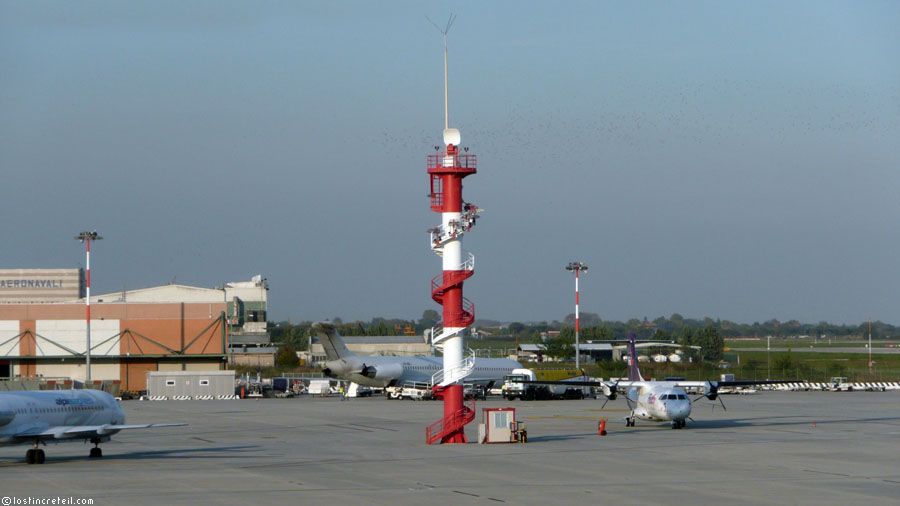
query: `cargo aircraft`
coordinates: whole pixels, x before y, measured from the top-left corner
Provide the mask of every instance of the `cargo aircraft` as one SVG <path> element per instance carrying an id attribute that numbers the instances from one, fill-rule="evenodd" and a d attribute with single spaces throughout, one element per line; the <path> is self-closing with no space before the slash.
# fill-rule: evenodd
<path id="1" fill-rule="evenodd" d="M 327 360 L 323 368 L 323 373 L 330 378 L 350 381 L 363 385 L 377 387 L 388 387 L 402 385 L 407 382 L 431 383 L 433 375 L 443 370 L 443 361 L 442 357 L 382 356 L 367 356 L 354 354 L 346 346 L 333 324 L 326 322 L 313 323 L 313 329 L 324 348 Z M 507 359 L 475 358 L 472 372 L 464 379 L 465 383 L 479 383 L 490 389 L 495 383 L 502 383 L 504 377 L 514 369 L 522 367 L 516 360 Z"/>
<path id="2" fill-rule="evenodd" d="M 636 419 L 654 422 L 671 422 L 673 430 L 686 427 L 686 420 L 690 419 L 693 402 L 703 398 L 713 401 L 718 399 L 723 408 L 727 410 L 719 394 L 718 388 L 794 382 L 799 380 L 743 380 L 721 381 L 689 381 L 685 380 L 649 381 L 644 379 L 639 370 L 635 346 L 635 335 L 629 335 L 628 380 L 606 381 L 567 381 L 565 385 L 589 386 L 598 388 L 607 398 L 603 406 L 610 400 L 616 400 L 618 393 L 623 393 L 631 414 L 624 419 L 626 426 L 634 427 Z M 691 399 L 685 389 L 698 389 L 701 393 L 698 397 Z M 522 383 L 541 384 L 561 384 L 559 381 L 526 381 Z"/>
<path id="3" fill-rule="evenodd" d="M 182 423 L 125 425 L 125 414 L 112 395 L 98 390 L 59 390 L 55 391 L 18 391 L 0 392 L 0 445 L 32 444 L 33 448 L 26 451 L 26 463 L 31 464 L 44 464 L 46 455 L 39 445 L 49 442 L 82 441 L 94 443 L 94 447 L 90 449 L 90 458 L 100 458 L 102 454 L 99 444 L 110 440 L 111 436 L 122 430 L 180 426 L 187 425 Z"/>

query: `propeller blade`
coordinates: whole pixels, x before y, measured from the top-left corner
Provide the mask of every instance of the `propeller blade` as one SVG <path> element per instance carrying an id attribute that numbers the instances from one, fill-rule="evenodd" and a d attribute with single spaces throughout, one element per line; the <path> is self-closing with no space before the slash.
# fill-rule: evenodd
<path id="1" fill-rule="evenodd" d="M 722 399 L 720 395 L 718 398 L 718 399 L 723 408 L 723 410 L 727 411 L 727 408 L 726 408 Z"/>
<path id="2" fill-rule="evenodd" d="M 602 405 L 601 408 L 602 411 L 604 409 L 606 405 L 609 401 L 609 400 L 608 396 Z"/>

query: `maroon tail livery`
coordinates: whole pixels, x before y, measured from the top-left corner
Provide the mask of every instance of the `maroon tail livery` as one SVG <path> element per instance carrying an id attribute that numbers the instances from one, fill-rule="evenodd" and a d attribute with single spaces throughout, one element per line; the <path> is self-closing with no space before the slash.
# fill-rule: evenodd
<path id="1" fill-rule="evenodd" d="M 638 363 L 635 345 L 635 341 L 636 335 L 632 332 L 629 336 L 629 356 L 628 379 L 630 381 L 643 381 L 643 379 L 638 368 Z"/>

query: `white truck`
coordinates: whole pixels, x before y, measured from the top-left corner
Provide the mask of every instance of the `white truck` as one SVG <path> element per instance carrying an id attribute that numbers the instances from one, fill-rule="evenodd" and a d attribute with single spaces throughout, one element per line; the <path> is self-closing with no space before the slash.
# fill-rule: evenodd
<path id="1" fill-rule="evenodd" d="M 593 387 L 559 384 L 545 385 L 527 384 L 523 381 L 535 381 L 539 380 L 550 381 L 589 381 L 590 379 L 577 370 L 540 370 L 536 371 L 529 369 L 513 369 L 510 374 L 505 376 L 501 393 L 506 400 L 515 400 L 581 399 L 587 397 L 595 397 Z"/>
<path id="2" fill-rule="evenodd" d="M 309 395 L 329 396 L 332 392 L 331 383 L 329 380 L 311 380 L 307 391 Z"/>

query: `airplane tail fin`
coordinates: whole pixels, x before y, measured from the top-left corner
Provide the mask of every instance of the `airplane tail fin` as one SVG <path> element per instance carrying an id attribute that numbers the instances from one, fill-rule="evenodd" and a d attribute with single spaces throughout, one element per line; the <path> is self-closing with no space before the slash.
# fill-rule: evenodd
<path id="1" fill-rule="evenodd" d="M 336 329 L 334 325 L 329 322 L 316 322 L 312 327 L 316 333 L 316 336 L 323 347 L 328 361 L 337 360 L 343 358 L 349 357 L 354 355 L 346 346 Z"/>
<path id="2" fill-rule="evenodd" d="M 636 335 L 632 332 L 629 336 L 629 355 L 628 378 L 629 381 L 642 381 L 643 379 L 638 368 L 638 363 L 635 345 L 635 341 Z"/>

